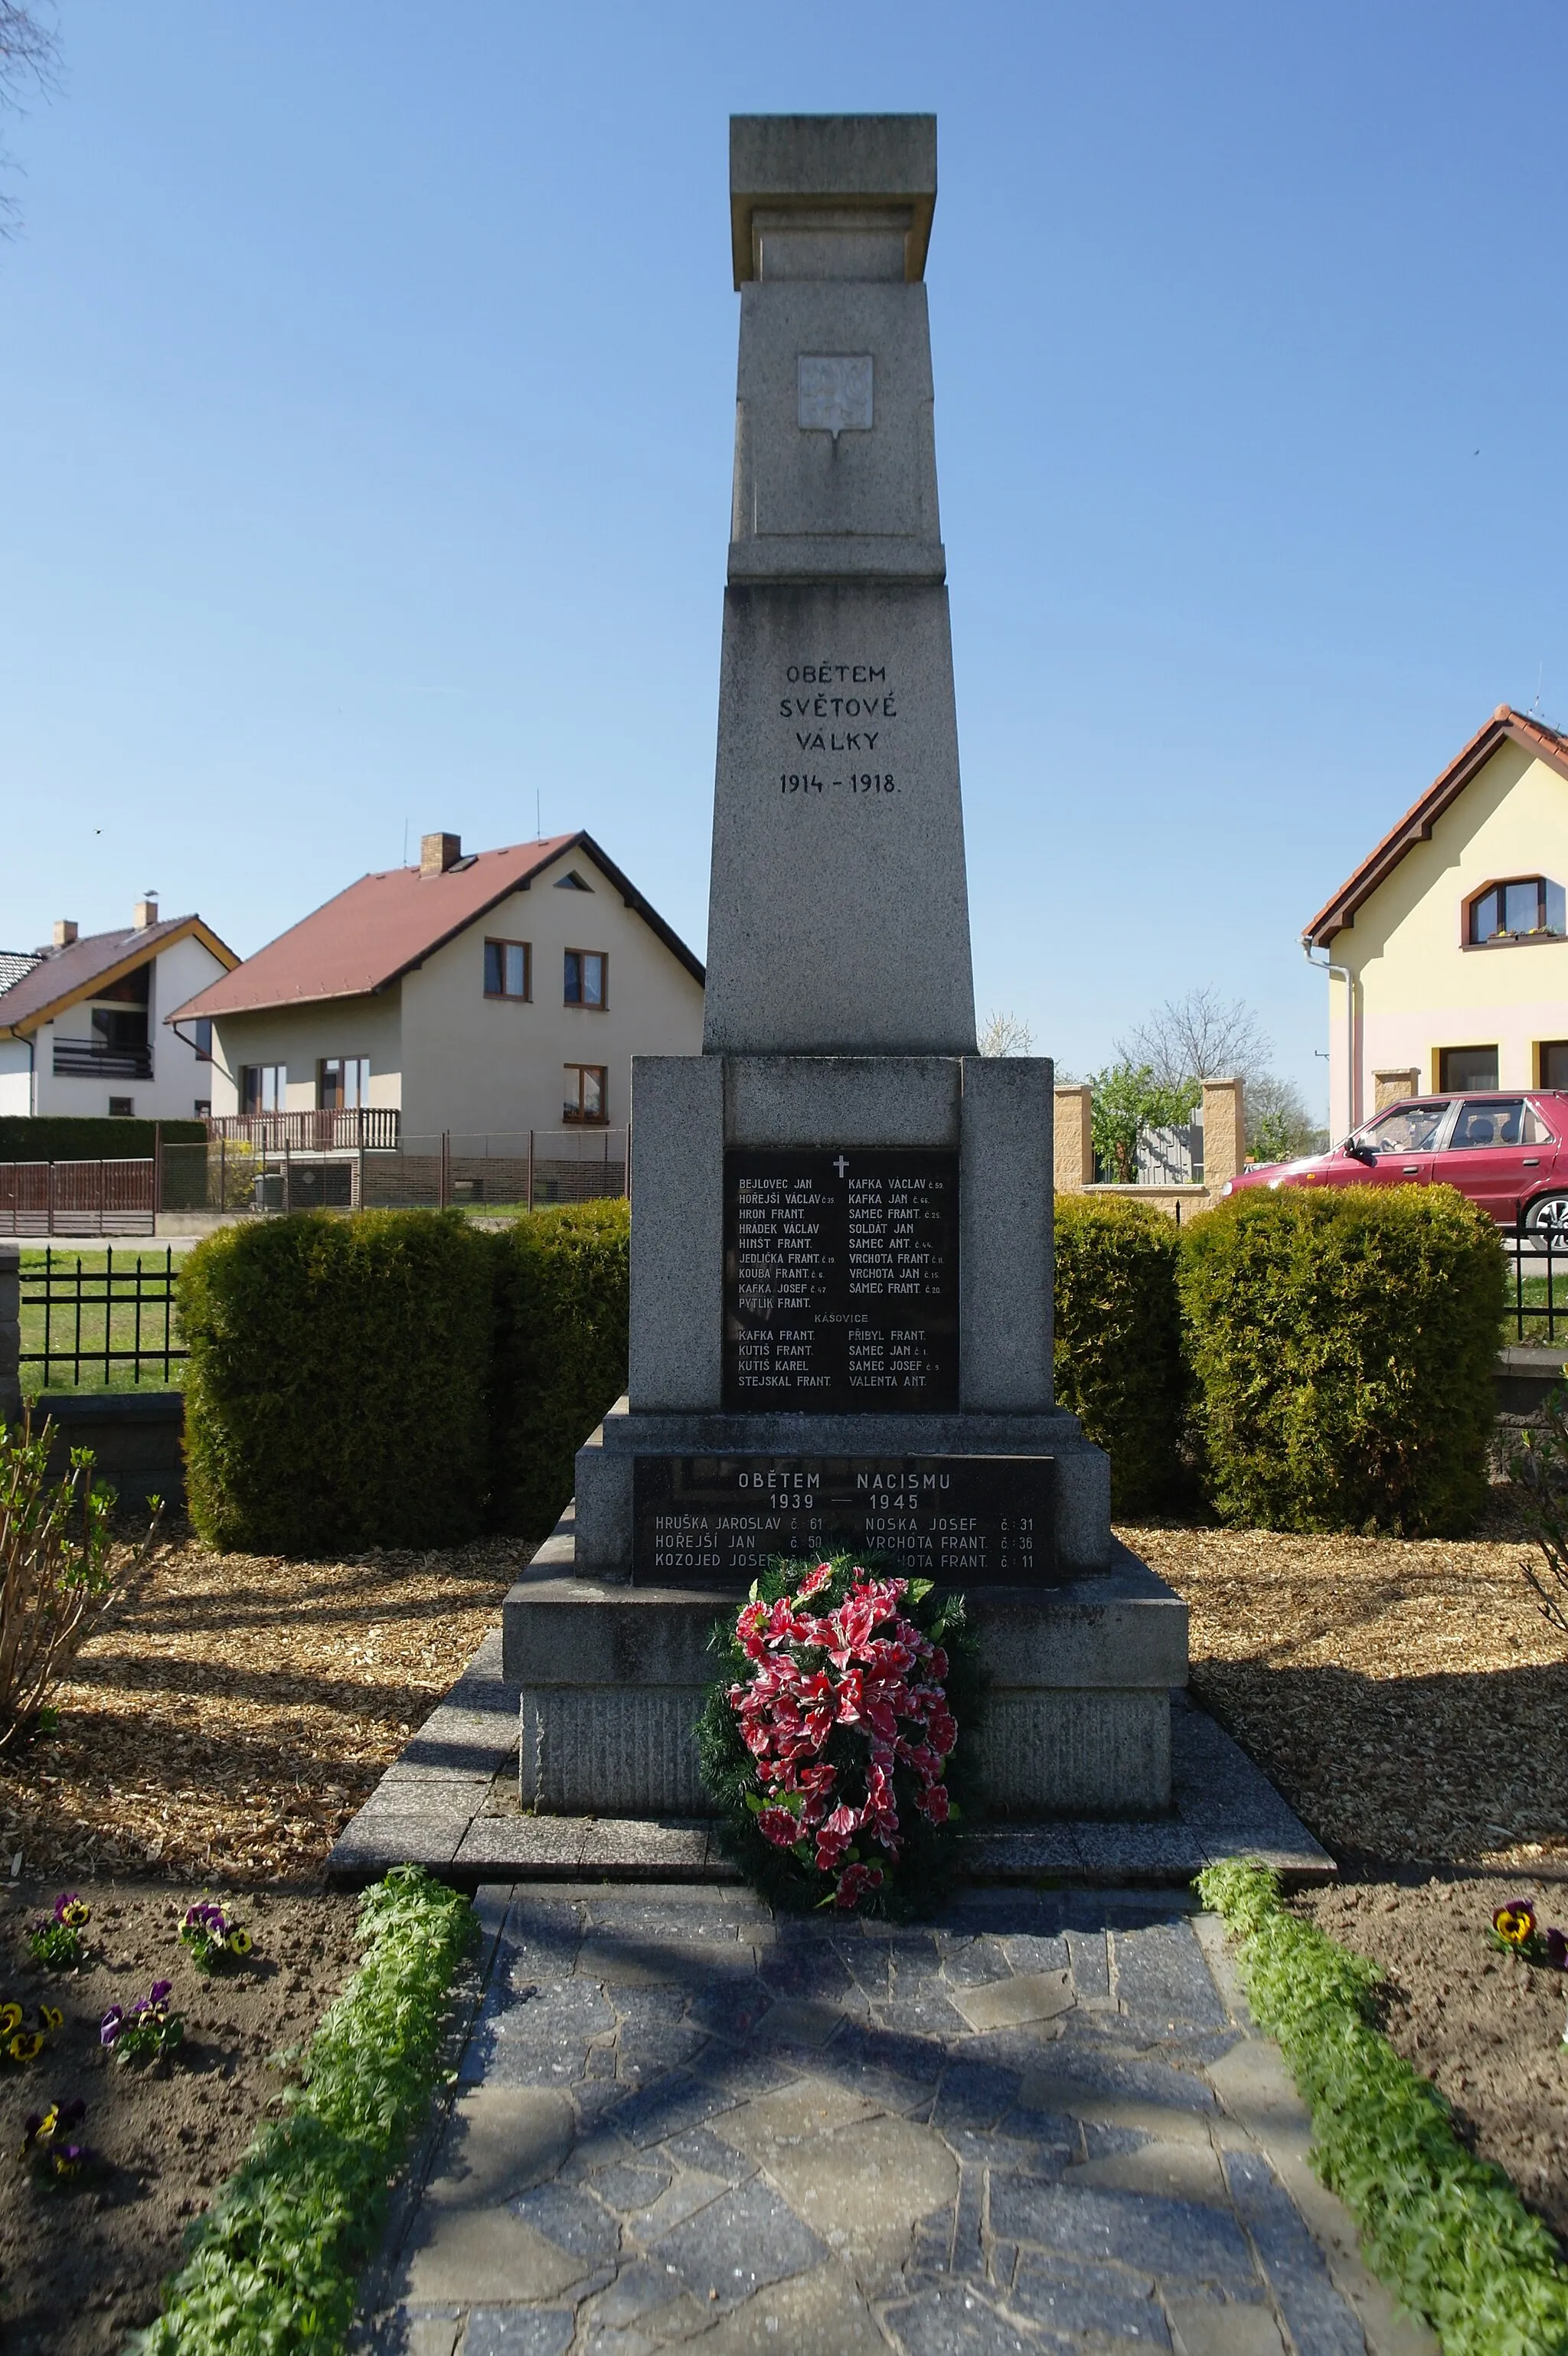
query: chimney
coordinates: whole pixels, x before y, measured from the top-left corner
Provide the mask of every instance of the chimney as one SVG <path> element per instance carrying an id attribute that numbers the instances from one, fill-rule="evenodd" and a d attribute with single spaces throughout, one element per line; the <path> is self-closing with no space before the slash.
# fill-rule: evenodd
<path id="1" fill-rule="evenodd" d="M 60 948 L 73 945 L 79 937 L 79 925 L 75 920 L 57 919 L 53 926 L 53 947 Z"/>
<path id="2" fill-rule="evenodd" d="M 425 877 L 447 873 L 462 857 L 461 838 L 455 834 L 438 832 L 422 835 L 421 844 L 421 876 Z"/>
<path id="3" fill-rule="evenodd" d="M 155 894 L 150 894 L 135 904 L 133 915 L 134 928 L 139 931 L 147 929 L 158 923 L 158 902 Z"/>

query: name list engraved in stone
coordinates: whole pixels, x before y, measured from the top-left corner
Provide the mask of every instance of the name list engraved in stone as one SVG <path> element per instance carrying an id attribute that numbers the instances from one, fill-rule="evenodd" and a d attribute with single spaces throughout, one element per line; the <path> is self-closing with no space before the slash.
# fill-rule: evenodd
<path id="1" fill-rule="evenodd" d="M 815 1410 L 945 1409 L 958 1405 L 958 1157 L 955 1151 L 846 1147 L 841 1149 L 731 1151 L 725 1155 L 724 1405 L 729 1409 L 781 1408 Z"/>
<path id="2" fill-rule="evenodd" d="M 634 1462 L 634 1584 L 746 1587 L 779 1556 L 814 1563 L 827 1554 L 848 1549 L 862 1560 L 955 1588 L 1051 1584 L 1056 1578 L 1053 1536 L 1053 1461 L 1046 1457 L 785 1457 L 751 1456 L 638 1456 Z"/>

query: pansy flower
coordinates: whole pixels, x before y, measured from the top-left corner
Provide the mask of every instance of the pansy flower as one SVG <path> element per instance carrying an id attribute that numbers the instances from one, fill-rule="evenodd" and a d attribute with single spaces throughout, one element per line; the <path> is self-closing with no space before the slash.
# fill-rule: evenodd
<path id="1" fill-rule="evenodd" d="M 1494 1931 L 1500 1940 L 1512 1946 L 1522 1947 L 1532 1939 L 1536 1929 L 1536 1917 L 1529 1906 L 1522 1900 L 1514 1904 L 1506 1904 L 1496 1911 L 1492 1919 Z"/>
<path id="2" fill-rule="evenodd" d="M 5 2051 L 11 2060 L 20 2064 L 25 2064 L 34 2061 L 44 2049 L 44 2037 L 41 2031 L 22 2031 L 16 2032 L 6 2042 Z"/>
<path id="3" fill-rule="evenodd" d="M 57 1899 L 54 1909 L 54 1917 L 57 1922 L 69 1929 L 80 1929 L 91 1920 L 91 1906 L 77 1893 L 63 1893 Z"/>

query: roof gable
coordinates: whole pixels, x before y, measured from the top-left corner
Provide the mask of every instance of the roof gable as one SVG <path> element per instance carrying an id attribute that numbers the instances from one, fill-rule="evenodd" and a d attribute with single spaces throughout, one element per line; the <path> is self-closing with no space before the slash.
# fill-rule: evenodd
<path id="1" fill-rule="evenodd" d="M 196 915 L 163 920 L 139 930 L 134 927 L 80 938 L 59 948 L 45 950 L 0 996 L 0 1035 L 25 1035 L 144 964 L 183 937 L 196 937 L 221 965 L 231 969 L 239 964 L 238 956 Z"/>
<path id="2" fill-rule="evenodd" d="M 581 851 L 700 985 L 706 977 L 700 962 L 588 834 L 582 831 L 474 855 L 441 873 L 425 874 L 413 866 L 363 876 L 167 1017 L 172 1022 L 259 1012 L 384 991 L 565 854 Z"/>
<path id="3" fill-rule="evenodd" d="M 1302 938 L 1307 948 L 1325 948 L 1339 931 L 1352 924 L 1356 913 L 1418 842 L 1430 839 L 1436 821 L 1459 798 L 1504 743 L 1511 740 L 1568 778 L 1568 738 L 1506 705 L 1499 705 L 1487 723 L 1379 843 L 1306 927 Z"/>

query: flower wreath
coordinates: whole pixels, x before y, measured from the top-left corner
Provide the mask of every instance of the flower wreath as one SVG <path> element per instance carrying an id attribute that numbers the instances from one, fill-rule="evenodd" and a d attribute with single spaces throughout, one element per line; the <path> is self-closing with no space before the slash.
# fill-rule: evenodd
<path id="1" fill-rule="evenodd" d="M 952 1876 L 952 1827 L 961 1815 L 954 1785 L 964 1782 L 959 1730 L 970 1723 L 977 1681 L 960 1596 L 936 1597 L 932 1581 L 878 1576 L 841 1557 L 804 1572 L 800 1563 L 782 1561 L 757 1581 L 738 1614 L 717 1624 L 709 1640 L 724 1662 L 698 1724 L 704 1782 L 723 1814 L 727 1848 L 765 1898 L 774 1904 L 912 1914 L 938 1904 Z"/>

